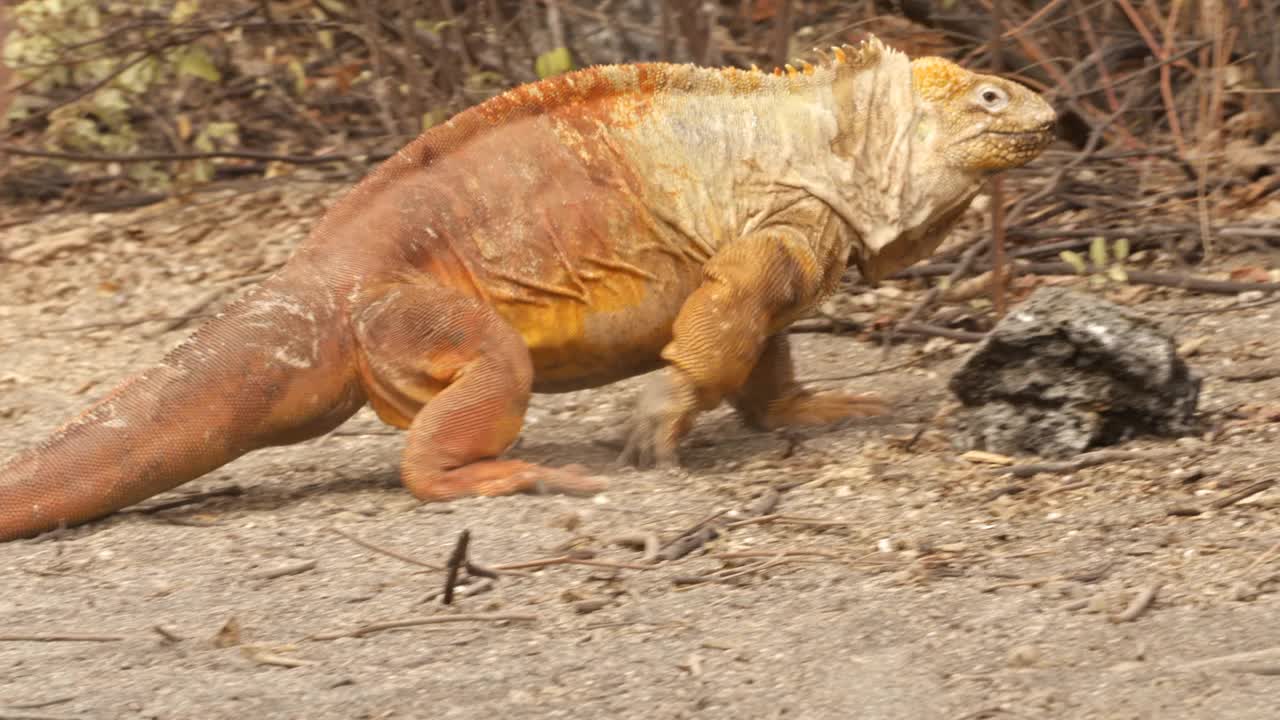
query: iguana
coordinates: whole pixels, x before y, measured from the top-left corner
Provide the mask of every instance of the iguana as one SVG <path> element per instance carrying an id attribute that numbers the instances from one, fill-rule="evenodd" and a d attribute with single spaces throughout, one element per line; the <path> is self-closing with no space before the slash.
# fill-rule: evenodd
<path id="1" fill-rule="evenodd" d="M 40 444 L 0 467 L 0 541 L 88 521 L 189 481 L 257 448 L 301 441 L 331 431 L 368 402 L 384 422 L 407 431 L 401 471 L 406 488 L 422 501 L 529 491 L 593 492 L 605 484 L 575 467 L 551 468 L 501 456 L 519 434 L 530 394 L 593 387 L 661 368 L 641 392 L 624 454 L 631 462 L 669 462 L 697 415 L 728 399 L 747 424 L 765 429 L 880 412 L 874 397 L 809 391 L 795 381 L 785 327 L 832 293 L 849 265 L 876 280 L 929 254 L 950 230 L 990 174 L 1030 162 L 1050 141 L 1055 113 L 1035 92 L 1008 80 L 970 72 L 940 57 L 910 59 L 874 40 L 834 49 L 820 61 L 768 72 L 655 63 L 594 67 L 515 88 L 428 130 L 374 170 L 333 206 L 277 273 L 231 304 L 150 369 L 125 382 Z"/>

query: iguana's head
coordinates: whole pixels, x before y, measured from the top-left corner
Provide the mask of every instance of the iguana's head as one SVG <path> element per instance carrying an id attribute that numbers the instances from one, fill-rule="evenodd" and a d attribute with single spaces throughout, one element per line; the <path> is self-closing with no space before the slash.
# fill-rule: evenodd
<path id="1" fill-rule="evenodd" d="M 927 115 L 921 126 L 923 132 L 936 133 L 935 146 L 948 166 L 962 172 L 984 175 L 1024 165 L 1036 157 L 1052 140 L 1056 114 L 1049 104 L 1037 94 L 1022 85 L 996 76 L 973 73 L 944 58 L 924 57 L 911 61 L 913 88 Z"/>

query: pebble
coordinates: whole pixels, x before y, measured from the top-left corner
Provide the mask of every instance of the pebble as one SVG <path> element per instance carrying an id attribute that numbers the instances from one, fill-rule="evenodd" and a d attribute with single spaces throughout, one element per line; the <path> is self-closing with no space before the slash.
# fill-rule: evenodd
<path id="1" fill-rule="evenodd" d="M 1035 646 L 1029 645 L 1017 645 L 1010 649 L 1007 656 L 1007 664 L 1011 667 L 1030 667 L 1038 663 L 1041 657 L 1041 653 Z"/>

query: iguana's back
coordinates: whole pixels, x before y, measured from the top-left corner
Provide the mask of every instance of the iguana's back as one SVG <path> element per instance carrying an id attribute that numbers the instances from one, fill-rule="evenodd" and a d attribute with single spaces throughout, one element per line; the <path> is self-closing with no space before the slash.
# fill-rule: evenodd
<path id="1" fill-rule="evenodd" d="M 599 67 L 517 88 L 463 113 L 408 145 L 335 206 L 302 251 L 358 257 L 349 263 L 365 269 L 351 282 L 358 287 L 416 272 L 417 282 L 447 285 L 494 307 L 522 336 L 533 357 L 536 391 L 553 391 L 595 386 L 657 368 L 680 306 L 701 280 L 701 267 L 721 246 L 740 235 L 752 214 L 772 213 L 774 203 L 796 204 L 786 191 L 763 192 L 770 159 L 786 157 L 788 148 L 808 141 L 804 127 L 782 133 L 776 102 L 807 103 L 804 84 L 747 72 L 661 64 Z M 735 186 L 751 176 L 756 187 Z"/>

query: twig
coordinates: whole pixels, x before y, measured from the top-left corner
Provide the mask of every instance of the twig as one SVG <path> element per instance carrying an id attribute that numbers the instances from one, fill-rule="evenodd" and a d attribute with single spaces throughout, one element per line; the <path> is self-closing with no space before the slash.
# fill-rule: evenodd
<path id="1" fill-rule="evenodd" d="M 75 332 L 108 328 L 126 328 L 149 323 L 160 322 L 188 321 L 194 319 L 213 317 L 209 312 L 192 315 L 170 315 L 139 317 L 112 321 L 102 321 L 62 327 L 57 327 L 35 330 L 36 334 L 42 335 L 57 333 Z"/>
<path id="2" fill-rule="evenodd" d="M 774 488 L 767 488 L 744 513 L 748 517 L 754 517 L 769 514 L 778 506 L 781 498 L 781 492 Z"/>
<path id="3" fill-rule="evenodd" d="M 241 654 L 259 664 L 290 668 L 302 667 L 317 664 L 317 661 L 291 657 L 272 652 L 268 648 L 252 645 L 245 645 L 240 647 Z"/>
<path id="4" fill-rule="evenodd" d="M 1280 376 L 1280 365 L 1275 365 L 1270 367 L 1256 368 L 1220 375 L 1219 379 L 1228 382 L 1239 382 L 1246 383 L 1259 382 L 1275 378 Z"/>
<path id="5" fill-rule="evenodd" d="M 1013 587 L 1036 586 L 1068 579 L 1063 575 L 1050 575 L 1032 578 L 1028 578 L 1002 581 L 990 584 L 981 588 L 981 592 L 992 592 L 998 589 Z"/>
<path id="6" fill-rule="evenodd" d="M 935 285 L 925 295 L 896 325 L 907 326 L 913 324 L 920 316 L 926 310 L 934 303 L 946 287 L 954 284 L 971 271 L 981 253 L 988 245 L 989 241 L 984 238 L 973 243 L 962 255 L 958 263 L 956 263 L 946 281 Z M 888 354 L 894 330 L 890 329 L 884 340 L 884 354 Z"/>
<path id="7" fill-rule="evenodd" d="M 728 572 L 721 571 L 705 576 L 685 577 L 684 580 L 695 580 L 700 577 L 704 579 L 712 579 L 718 582 L 726 582 L 732 580 L 786 563 L 790 558 L 783 552 L 775 555 L 764 561 L 740 568 L 735 568 Z M 686 582 L 682 584 L 698 584 L 691 582 Z"/>
<path id="8" fill-rule="evenodd" d="M 329 529 L 333 532 L 365 548 L 388 556 L 406 563 L 437 571 L 442 570 L 441 566 L 420 560 L 362 539 L 332 525 Z"/>
<path id="9" fill-rule="evenodd" d="M 110 154 L 72 153 L 24 148 L 0 142 L 0 154 L 46 158 L 88 163 L 138 163 L 197 160 L 206 159 L 241 159 L 307 165 L 321 164 L 334 162 L 373 159 L 358 155 L 336 154 L 317 156 L 285 155 L 245 150 L 227 151 L 158 153 Z"/>
<path id="10" fill-rule="evenodd" d="M 658 559 L 664 561 L 676 560 L 684 557 L 719 537 L 719 532 L 713 527 L 709 525 L 694 532 L 681 535 L 662 549 L 658 555 Z"/>
<path id="11" fill-rule="evenodd" d="M 1111 617 L 1111 621 L 1115 623 L 1130 622 L 1142 615 L 1152 604 L 1160 588 L 1160 584 L 1156 583 L 1143 588 L 1123 611 Z"/>
<path id="12" fill-rule="evenodd" d="M 170 500 L 164 501 L 125 511 L 130 513 L 149 514 L 184 506 L 199 503 L 209 499 L 218 497 L 239 496 L 243 495 L 244 489 L 237 484 L 224 487 L 190 494 Z"/>
<path id="13" fill-rule="evenodd" d="M 1263 300 L 1244 304 L 1234 303 L 1219 307 L 1193 309 L 1189 310 L 1155 310 L 1150 312 L 1157 312 L 1163 315 L 1180 316 L 1190 316 L 1227 313 L 1254 309 L 1280 303 L 1280 295 Z M 1233 379 L 1228 376 L 1223 379 Z"/>
<path id="14" fill-rule="evenodd" d="M 781 557 L 819 557 L 827 559 L 839 560 L 844 558 L 839 554 L 829 551 L 811 550 L 755 550 L 751 551 L 737 551 L 711 554 L 711 558 L 725 560 Z"/>
<path id="15" fill-rule="evenodd" d="M 1214 509 L 1220 509 L 1225 508 L 1266 490 L 1275 484 L 1275 479 L 1268 479 L 1253 483 L 1228 495 L 1218 499 L 1210 503 L 1210 507 Z"/>
<path id="16" fill-rule="evenodd" d="M 1258 674 L 1280 674 L 1280 669 L 1273 673 L 1268 671 L 1280 668 L 1280 646 L 1258 650 L 1241 652 L 1198 660 L 1188 663 L 1184 667 L 1190 669 L 1208 666 L 1221 666 L 1225 669 L 1238 672 L 1258 672 Z"/>
<path id="17" fill-rule="evenodd" d="M 804 384 L 816 382 L 839 382 L 891 372 L 915 365 L 942 353 L 941 349 L 933 352 L 923 354 L 917 357 L 903 362 L 849 375 L 806 378 L 800 382 Z"/>
<path id="18" fill-rule="evenodd" d="M 689 542 L 688 538 L 700 533 L 729 511 L 727 509 L 717 511 L 705 517 L 686 530 L 678 534 L 671 540 L 663 544 L 659 554 L 659 559 L 668 559 L 662 555 L 669 548 L 678 544 L 684 544 Z M 682 557 L 698 547 L 696 546 L 687 551 L 679 553 L 676 557 Z M 712 536 L 704 539 L 702 545 L 714 538 L 714 530 Z"/>
<path id="19" fill-rule="evenodd" d="M 535 622 L 539 619 L 537 615 L 525 614 L 491 613 L 473 614 L 443 615 L 373 623 L 353 630 L 321 634 L 310 636 L 309 640 L 322 641 L 349 637 L 358 638 L 381 631 L 411 627 L 462 622 Z"/>
<path id="20" fill-rule="evenodd" d="M 991 236 L 992 278 L 990 293 L 994 314 L 997 319 L 1004 317 L 1007 310 L 1007 299 L 1006 284 L 1012 277 L 1017 267 L 1011 267 L 1006 255 L 1006 226 L 1004 212 L 1004 198 L 1002 178 L 998 175 L 990 180 L 989 185 L 991 220 Z M 996 59 L 998 72 L 1000 55 L 998 51 L 997 36 L 992 37 L 992 57 Z"/>
<path id="21" fill-rule="evenodd" d="M 286 576 L 300 574 L 314 569 L 318 565 L 318 560 L 310 559 L 287 564 L 273 568 L 268 568 L 247 573 L 247 577 L 254 579 L 273 579 Z"/>
<path id="22" fill-rule="evenodd" d="M 1102 450 L 1081 454 L 1070 460 L 1064 461 L 1022 464 L 998 468 L 993 472 L 1007 473 L 1015 477 L 1029 477 L 1038 473 L 1055 473 L 1072 472 L 1085 468 L 1112 462 L 1132 460 L 1154 460 L 1185 453 L 1181 448 L 1164 448 L 1152 450 L 1138 451 L 1116 450 Z"/>
<path id="23" fill-rule="evenodd" d="M 1271 547 L 1242 571 L 1237 576 L 1244 576 L 1249 574 L 1255 569 L 1273 558 L 1280 553 L 1280 542 L 1277 543 Z"/>
<path id="24" fill-rule="evenodd" d="M 27 710 L 38 709 L 66 703 L 75 700 L 77 696 L 61 696 L 49 700 L 14 703 L 8 703 L 3 707 L 7 710 L 15 710 L 13 709 Z"/>
<path id="25" fill-rule="evenodd" d="M 456 590 L 456 594 L 461 597 L 469 597 L 493 590 L 496 585 L 494 579 L 483 578 L 477 582 L 459 585 Z M 420 600 L 419 603 L 428 603 L 438 598 L 443 594 L 443 590 L 436 590 L 429 593 Z"/>
<path id="26" fill-rule="evenodd" d="M 56 634 L 0 634 L 0 642 L 114 642 L 126 640 L 126 636 L 67 633 L 58 633 Z"/>
<path id="27" fill-rule="evenodd" d="M 34 575 L 44 577 L 72 578 L 102 585 L 111 588 L 118 588 L 119 584 L 112 581 L 90 575 L 67 571 L 57 571 L 37 568 L 21 567 L 21 571 Z"/>
<path id="28" fill-rule="evenodd" d="M 849 521 L 829 520 L 824 519 L 782 515 L 783 514 L 769 514 L 763 516 L 736 521 L 729 523 L 724 527 L 730 529 L 750 525 L 772 523 L 801 525 L 815 527 L 836 527 L 853 525 L 854 523 Z"/>
<path id="29" fill-rule="evenodd" d="M 1012 715 L 1016 714 L 1003 706 L 996 705 L 980 708 L 958 716 L 953 720 L 984 720 L 992 717 L 997 713 L 1001 714 Z"/>
<path id="30" fill-rule="evenodd" d="M 446 577 L 443 592 L 443 604 L 452 605 L 454 590 L 460 570 L 467 561 L 470 534 L 469 529 L 463 529 L 460 533 L 456 542 L 455 547 L 446 565 Z"/>
<path id="31" fill-rule="evenodd" d="M 658 555 L 659 559 L 665 561 L 677 560 L 702 547 L 719 536 L 719 528 L 728 528 L 724 522 L 715 522 L 728 514 L 722 511 L 714 514 L 688 531 L 678 536 L 661 549 Z M 744 510 L 733 514 L 734 518 L 745 519 L 771 514 L 780 501 L 781 493 L 778 488 L 769 488 Z"/>
<path id="32" fill-rule="evenodd" d="M 1159 286 L 1213 294 L 1236 294 L 1247 291 L 1257 291 L 1268 293 L 1280 291 L 1280 283 L 1215 280 L 1193 276 L 1140 270 L 1126 270 L 1127 284 Z M 1017 269 L 1020 274 L 1078 276 L 1076 269 L 1066 262 L 1020 263 Z M 925 277 L 942 275 L 959 267 L 956 263 L 936 263 L 913 268 L 907 274 L 914 277 Z M 990 268 L 983 266 L 977 269 L 986 270 Z"/>
<path id="33" fill-rule="evenodd" d="M 566 555 L 529 561 L 493 566 L 488 569 L 496 571 L 504 571 L 545 567 L 557 565 L 579 565 L 620 569 L 649 570 L 653 569 L 652 565 L 603 560 L 577 558 Z"/>
<path id="34" fill-rule="evenodd" d="M 921 323 L 913 322 L 901 322 L 896 325 L 895 330 L 901 333 L 944 338 L 969 343 L 978 342 L 986 338 L 986 333 L 959 330 Z"/>
<path id="35" fill-rule="evenodd" d="M 166 640 L 173 642 L 180 642 L 186 639 L 184 637 L 169 627 L 162 624 L 157 624 L 152 626 L 152 630 Z"/>
<path id="36" fill-rule="evenodd" d="M 824 563 L 841 562 L 842 558 L 826 553 L 781 550 L 771 553 L 752 554 L 752 558 L 760 558 L 765 561 L 739 567 L 723 568 L 707 575 L 690 576 L 686 575 L 677 576 L 671 579 L 677 585 L 688 586 L 709 583 L 722 583 L 732 581 L 744 576 L 782 565 L 794 563 Z M 722 559 L 731 559 L 737 556 L 731 552 L 716 556 Z M 820 555 L 822 560 L 807 559 L 801 556 Z"/>
<path id="37" fill-rule="evenodd" d="M 642 561 L 651 562 L 656 560 L 661 546 L 661 540 L 655 532 L 636 532 L 611 536 L 605 539 L 606 544 L 627 546 L 643 550 Z"/>

